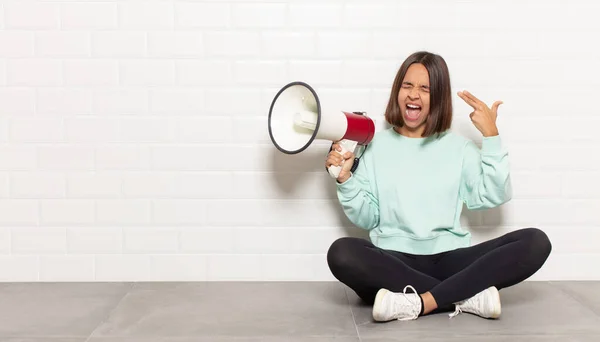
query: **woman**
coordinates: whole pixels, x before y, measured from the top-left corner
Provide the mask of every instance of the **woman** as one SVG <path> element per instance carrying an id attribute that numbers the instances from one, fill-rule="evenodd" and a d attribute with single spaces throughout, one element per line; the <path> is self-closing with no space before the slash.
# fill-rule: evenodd
<path id="1" fill-rule="evenodd" d="M 465 90 L 457 95 L 473 108 L 470 118 L 483 137 L 481 150 L 471 141 L 449 131 L 452 119 L 451 89 L 448 68 L 442 56 L 427 52 L 417 52 L 407 58 L 397 72 L 384 118 L 393 127 L 378 133 L 366 149 L 354 173 L 350 171 L 355 159 L 350 151 L 343 156 L 332 150 L 329 154 L 325 165 L 343 165 L 336 184 L 338 197 L 346 216 L 357 226 L 369 231 L 370 240 L 348 237 L 338 239 L 330 247 L 327 258 L 331 272 L 339 280 L 355 291 L 362 299 L 373 305 L 373 317 L 376 321 L 411 320 L 431 313 L 455 310 L 450 317 L 465 311 L 486 318 L 499 318 L 501 311 L 499 290 L 516 284 L 528 278 L 541 268 L 550 254 L 552 247 L 547 235 L 537 228 L 521 229 L 470 247 L 471 234 L 462 229 L 459 222 L 463 205 L 472 210 L 493 208 L 509 201 L 511 196 L 508 154 L 502 145 L 496 122 L 499 100 L 490 107 Z M 333 148 L 339 151 L 339 145 L 334 143 Z"/>

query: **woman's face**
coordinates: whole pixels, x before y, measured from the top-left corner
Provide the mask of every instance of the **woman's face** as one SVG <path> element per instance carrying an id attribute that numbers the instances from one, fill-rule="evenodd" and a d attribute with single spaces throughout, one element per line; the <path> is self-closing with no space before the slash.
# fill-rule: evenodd
<path id="1" fill-rule="evenodd" d="M 398 96 L 399 107 L 404 119 L 405 127 L 411 131 L 418 130 L 424 130 L 426 120 L 430 107 L 430 100 L 429 75 L 427 70 L 423 64 L 415 63 L 409 67 L 401 86 Z"/>

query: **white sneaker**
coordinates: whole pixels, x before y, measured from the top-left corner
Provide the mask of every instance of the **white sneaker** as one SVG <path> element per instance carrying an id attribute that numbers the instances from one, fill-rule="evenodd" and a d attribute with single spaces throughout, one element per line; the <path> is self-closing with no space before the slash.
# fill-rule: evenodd
<path id="1" fill-rule="evenodd" d="M 456 309 L 454 313 L 449 314 L 450 318 L 452 318 L 463 312 L 471 313 L 486 318 L 490 318 L 497 319 L 501 314 L 501 306 L 499 292 L 496 287 L 492 286 L 468 299 L 460 302 L 455 303 Z"/>
<path id="2" fill-rule="evenodd" d="M 417 319 L 421 311 L 421 301 L 415 289 L 410 285 L 405 287 L 403 293 L 395 293 L 385 289 L 380 289 L 377 293 L 373 307 L 373 318 L 377 321 L 386 322 L 384 321 L 399 320 L 413 320 Z M 411 288 L 414 293 L 406 293 L 407 288 Z"/>

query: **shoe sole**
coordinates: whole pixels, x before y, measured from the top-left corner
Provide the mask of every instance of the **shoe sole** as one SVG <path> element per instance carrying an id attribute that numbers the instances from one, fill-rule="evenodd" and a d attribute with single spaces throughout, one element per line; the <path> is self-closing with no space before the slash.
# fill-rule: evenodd
<path id="1" fill-rule="evenodd" d="M 496 287 L 492 287 L 488 290 L 491 291 L 493 295 L 496 302 L 495 308 L 497 308 L 497 310 L 491 313 L 490 318 L 496 319 L 500 317 L 501 313 L 501 307 L 500 296 L 499 292 Z"/>
<path id="2" fill-rule="evenodd" d="M 387 289 L 380 289 L 377 293 L 375 299 L 373 307 L 372 315 L 374 320 L 377 321 L 382 322 L 387 321 L 381 317 L 377 315 L 377 312 L 381 312 L 381 304 L 385 295 L 389 292 Z"/>

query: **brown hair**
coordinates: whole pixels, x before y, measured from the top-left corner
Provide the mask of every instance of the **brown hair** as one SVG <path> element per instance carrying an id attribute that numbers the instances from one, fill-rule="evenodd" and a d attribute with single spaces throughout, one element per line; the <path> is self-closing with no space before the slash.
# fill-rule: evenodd
<path id="1" fill-rule="evenodd" d="M 398 103 L 398 95 L 403 80 L 409 67 L 415 63 L 423 64 L 428 71 L 430 86 L 430 111 L 426 121 L 426 126 L 422 137 L 427 137 L 437 133 L 442 133 L 450 128 L 452 120 L 452 103 L 450 78 L 448 68 L 444 59 L 439 55 L 425 51 L 418 51 L 409 56 L 403 63 L 399 69 L 395 77 L 389 100 L 385 113 L 385 118 L 388 123 L 393 126 L 400 127 L 404 125 L 404 121 Z"/>

